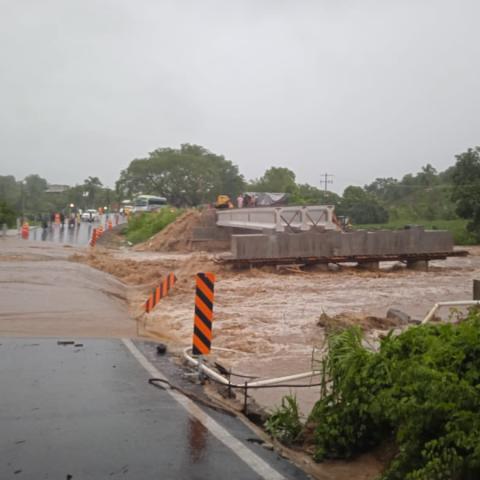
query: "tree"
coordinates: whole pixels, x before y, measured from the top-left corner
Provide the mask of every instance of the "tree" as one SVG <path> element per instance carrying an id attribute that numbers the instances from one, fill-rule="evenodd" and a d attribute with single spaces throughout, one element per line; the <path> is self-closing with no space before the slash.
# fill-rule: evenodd
<path id="1" fill-rule="evenodd" d="M 469 148 L 466 152 L 456 155 L 456 162 L 452 177 L 453 185 L 452 198 L 456 203 L 456 212 L 461 217 L 470 220 L 467 226 L 468 230 L 476 234 L 480 239 L 480 147 Z"/>
<path id="2" fill-rule="evenodd" d="M 350 217 L 353 223 L 359 224 L 378 223 L 384 223 L 388 221 L 388 212 L 384 207 L 380 205 L 376 198 L 371 194 L 367 192 L 362 188 L 357 186 L 350 186 L 345 189 L 341 203 L 339 213 Z"/>
<path id="3" fill-rule="evenodd" d="M 20 188 L 14 176 L 10 175 L 6 176 L 0 176 L 0 201 L 2 201 L 9 205 L 15 205 L 18 203 L 20 196 Z"/>
<path id="4" fill-rule="evenodd" d="M 376 178 L 374 182 L 364 187 L 365 191 L 374 195 L 377 199 L 385 201 L 392 201 L 397 199 L 402 196 L 402 189 L 400 185 L 398 180 L 391 177 L 387 178 Z"/>
<path id="5" fill-rule="evenodd" d="M 261 178 L 252 182 L 249 187 L 254 191 L 262 192 L 289 193 L 291 194 L 296 192 L 297 186 L 295 180 L 296 177 L 294 172 L 287 168 L 281 167 L 272 167 L 267 170 Z"/>
<path id="6" fill-rule="evenodd" d="M 298 184 L 295 193 L 290 196 L 289 203 L 295 204 L 312 205 L 339 205 L 341 197 L 333 192 L 322 190 L 314 186 L 307 184 Z"/>
<path id="7" fill-rule="evenodd" d="M 16 215 L 17 217 L 15 210 L 4 201 L 0 201 L 0 227 L 4 224 L 8 224 L 6 225 L 10 227 L 14 227 L 16 224 Z"/>
<path id="8" fill-rule="evenodd" d="M 148 158 L 133 160 L 127 168 L 121 172 L 120 178 L 116 184 L 116 191 L 120 198 L 133 197 L 140 194 L 149 194 L 165 196 L 170 203 L 179 206 L 191 206 L 213 201 L 220 194 L 227 194 L 233 197 L 242 192 L 245 184 L 243 178 L 239 173 L 238 167 L 221 155 L 217 155 L 198 145 L 184 144 L 179 149 L 160 148 L 150 153 Z"/>
<path id="9" fill-rule="evenodd" d="M 21 190 L 20 209 L 30 214 L 36 214 L 41 212 L 45 207 L 45 192 L 48 186 L 47 180 L 36 174 L 31 174 L 26 177 L 20 185 Z"/>
<path id="10" fill-rule="evenodd" d="M 88 200 L 89 207 L 94 207 L 103 188 L 103 184 L 98 177 L 89 176 L 88 178 L 84 180 L 83 188 L 85 193 Z"/>

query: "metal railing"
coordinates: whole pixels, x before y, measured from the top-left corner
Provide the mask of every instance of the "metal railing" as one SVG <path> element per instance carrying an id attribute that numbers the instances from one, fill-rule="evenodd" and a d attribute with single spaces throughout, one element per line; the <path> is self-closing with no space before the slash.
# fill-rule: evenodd
<path id="1" fill-rule="evenodd" d="M 439 308 L 444 307 L 470 306 L 480 305 L 480 301 L 476 300 L 466 300 L 464 301 L 451 301 L 439 302 L 434 305 L 422 321 L 422 324 L 428 323 L 432 319 Z"/>

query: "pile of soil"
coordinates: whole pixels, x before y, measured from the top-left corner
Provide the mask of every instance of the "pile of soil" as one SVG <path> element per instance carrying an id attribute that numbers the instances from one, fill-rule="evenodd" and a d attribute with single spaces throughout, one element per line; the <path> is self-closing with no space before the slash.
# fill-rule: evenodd
<path id="1" fill-rule="evenodd" d="M 175 221 L 145 242 L 137 245 L 132 249 L 136 251 L 165 251 L 188 252 L 192 250 L 191 246 L 192 230 L 200 225 L 201 221 L 202 213 L 197 210 L 189 209 Z"/>
<path id="2" fill-rule="evenodd" d="M 163 274 L 167 273 L 168 266 L 155 261 L 144 261 L 140 262 L 132 260 L 126 259 L 119 260 L 112 257 L 108 252 L 97 250 L 86 255 L 80 255 L 76 254 L 69 258 L 77 262 L 85 263 L 94 268 L 103 271 L 112 275 L 129 285 L 153 285 L 158 283 L 162 278 Z"/>
<path id="3" fill-rule="evenodd" d="M 332 316 L 330 316 L 324 312 L 320 316 L 317 325 L 324 328 L 327 332 L 341 330 L 356 325 L 360 327 L 364 331 L 375 329 L 382 330 L 386 330 L 400 326 L 400 322 L 394 319 L 371 316 L 364 316 L 356 314 L 342 313 Z"/>

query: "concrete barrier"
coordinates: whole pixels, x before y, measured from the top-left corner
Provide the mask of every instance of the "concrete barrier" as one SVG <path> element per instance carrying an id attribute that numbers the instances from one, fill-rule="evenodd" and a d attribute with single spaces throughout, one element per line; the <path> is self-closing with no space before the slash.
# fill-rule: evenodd
<path id="1" fill-rule="evenodd" d="M 299 233 L 251 234 L 245 235 L 232 235 L 231 252 L 234 259 L 270 259 L 275 258 L 340 257 L 403 255 L 410 255 L 436 253 L 447 253 L 453 251 L 453 237 L 448 231 L 426 231 L 420 228 L 395 231 L 382 231 L 370 232 L 364 231 L 346 232 L 337 232 L 333 231 L 319 232 L 312 231 Z"/>

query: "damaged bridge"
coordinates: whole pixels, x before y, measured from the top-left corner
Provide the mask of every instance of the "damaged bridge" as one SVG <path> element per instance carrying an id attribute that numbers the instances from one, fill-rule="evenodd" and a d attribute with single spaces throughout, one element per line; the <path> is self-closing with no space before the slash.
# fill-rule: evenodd
<path id="1" fill-rule="evenodd" d="M 426 230 L 422 227 L 413 227 L 392 231 L 388 230 L 370 231 L 362 230 L 347 232 L 342 231 L 336 222 L 333 206 L 317 205 L 318 206 L 269 207 L 221 210 L 205 212 L 202 225 L 192 231 L 192 244 L 199 248 L 220 242 L 224 249 L 230 248 L 230 252 L 218 256 L 217 261 L 234 265 L 289 264 L 320 264 L 354 262 L 364 267 L 372 269 L 378 268 L 380 261 L 401 261 L 406 263 L 408 267 L 415 269 L 427 269 L 429 260 L 445 259 L 450 256 L 466 255 L 465 251 L 455 251 L 452 235 L 448 231 L 434 230 Z"/>
<path id="2" fill-rule="evenodd" d="M 337 263 L 354 262 L 369 269 L 377 269 L 380 261 L 404 261 L 410 269 L 427 269 L 429 260 L 444 259 L 449 256 L 462 255 L 467 252 L 454 252 L 452 235 L 445 231 L 430 231 L 417 227 L 409 229 L 394 231 L 358 231 L 352 232 L 330 231 L 315 231 L 292 233 L 233 235 L 231 239 L 231 253 L 221 257 L 222 262 L 238 264 L 266 264 L 299 263 L 307 264 L 322 263 Z"/>

